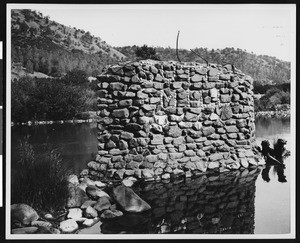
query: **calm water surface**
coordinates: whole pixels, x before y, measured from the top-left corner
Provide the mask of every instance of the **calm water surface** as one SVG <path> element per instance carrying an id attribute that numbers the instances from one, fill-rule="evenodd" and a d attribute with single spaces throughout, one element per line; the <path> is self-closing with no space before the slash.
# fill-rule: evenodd
<path id="1" fill-rule="evenodd" d="M 139 188 L 138 192 L 145 200 L 149 202 L 153 209 L 150 215 L 137 219 L 132 219 L 132 222 L 137 222 L 141 227 L 132 226 L 135 230 L 128 228 L 124 229 L 121 221 L 110 225 L 103 224 L 101 230 L 104 234 L 107 229 L 115 229 L 115 231 L 107 231 L 107 233 L 116 233 L 120 232 L 133 233 L 230 233 L 267 234 L 277 234 L 290 233 L 290 165 L 291 161 L 288 157 L 285 161 L 286 167 L 284 171 L 287 182 L 283 183 L 278 181 L 278 175 L 274 168 L 270 168 L 269 175 L 270 181 L 266 182 L 262 177 L 262 169 L 245 171 L 240 180 L 234 180 L 235 174 L 228 174 L 227 178 L 215 175 L 208 177 L 200 177 L 191 182 L 187 181 L 179 182 L 171 187 L 166 184 L 160 183 L 153 188 L 145 187 Z M 55 124 L 51 125 L 12 127 L 12 173 L 15 166 L 18 155 L 16 148 L 20 139 L 29 136 L 29 142 L 38 148 L 48 144 L 60 148 L 67 167 L 78 173 L 86 167 L 86 163 L 92 160 L 97 151 L 97 129 L 95 124 Z M 267 139 L 272 142 L 276 138 L 285 138 L 287 142 L 286 148 L 290 149 L 291 144 L 289 120 L 273 119 L 260 119 L 256 119 L 256 135 L 258 145 L 263 140 Z M 128 215 L 124 223 L 128 226 Z M 158 191 L 163 193 L 157 195 Z"/>

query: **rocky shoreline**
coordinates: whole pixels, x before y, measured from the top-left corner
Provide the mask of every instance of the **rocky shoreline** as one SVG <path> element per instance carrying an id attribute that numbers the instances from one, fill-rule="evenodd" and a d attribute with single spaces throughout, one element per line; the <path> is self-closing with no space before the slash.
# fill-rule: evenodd
<path id="1" fill-rule="evenodd" d="M 255 112 L 255 118 L 273 118 L 286 119 L 290 119 L 291 113 L 291 111 L 289 110 L 284 110 L 280 111 L 263 111 Z"/>
<path id="2" fill-rule="evenodd" d="M 135 177 L 127 177 L 121 181 L 115 182 L 104 183 L 100 181 L 94 181 L 86 177 L 79 178 L 75 175 L 68 176 L 69 188 L 69 198 L 64 212 L 58 212 L 56 217 L 48 213 L 40 213 L 40 215 L 32 208 L 28 205 L 24 204 L 15 204 L 11 206 L 11 218 L 12 234 L 80 234 L 93 233 L 102 234 L 106 232 L 108 226 L 112 225 L 115 220 L 127 221 L 131 218 L 145 218 L 144 214 L 152 214 L 156 215 L 158 210 L 155 205 L 153 196 L 145 194 L 143 197 L 146 201 L 137 195 L 143 195 L 140 191 L 141 189 L 134 185 L 140 185 Z M 187 190 L 184 184 L 191 185 L 190 190 L 195 190 L 198 186 L 202 196 L 203 187 L 208 183 L 215 185 L 216 180 L 220 180 L 222 186 L 224 178 L 237 178 L 236 183 L 251 181 L 246 179 L 248 175 L 251 176 L 258 167 L 249 167 L 248 169 L 244 169 L 227 173 L 234 173 L 226 177 L 223 173 L 217 175 L 212 172 L 203 173 L 202 175 L 190 178 L 178 177 L 173 180 L 163 180 L 160 182 L 145 182 L 143 188 L 148 192 L 160 185 L 174 185 L 168 188 L 177 187 L 184 182 L 183 187 Z M 105 232 L 102 232 L 101 224 L 106 224 Z M 175 204 L 175 208 L 183 203 L 181 200 Z M 155 208 L 151 209 L 150 202 Z M 170 210 L 166 204 L 166 211 Z M 187 191 L 188 198 L 191 192 Z M 155 189 L 153 193 L 160 191 Z M 168 196 L 174 196 L 173 192 Z M 166 196 L 161 196 L 162 200 Z M 184 199 L 184 195 L 179 198 Z M 109 230 L 113 232 L 114 228 Z"/>
<path id="3" fill-rule="evenodd" d="M 95 123 L 97 122 L 97 118 L 93 117 L 94 118 L 84 119 L 62 120 L 56 121 L 37 121 L 17 122 L 11 122 L 11 126 L 23 126 L 27 125 L 28 126 L 35 125 L 39 125 L 58 124 L 66 124 L 64 123 L 71 124 L 91 123 Z M 289 110 L 285 111 L 285 110 L 281 111 L 263 111 L 255 112 L 255 118 L 290 118 L 291 114 L 291 111 Z"/>
<path id="4" fill-rule="evenodd" d="M 86 177 L 78 179 L 77 175 L 71 175 L 68 177 L 69 187 L 69 197 L 64 212 L 60 213 L 55 218 L 52 214 L 46 213 L 38 214 L 33 208 L 26 204 L 21 203 L 11 205 L 11 218 L 12 234 L 59 234 L 78 233 L 83 230 L 92 226 L 99 222 L 112 219 L 123 216 L 124 213 L 140 213 L 151 209 L 150 205 L 143 200 L 130 188 L 137 180 L 132 177 L 126 179 L 113 186 L 111 183 L 103 183 L 99 181 L 93 181 Z"/>

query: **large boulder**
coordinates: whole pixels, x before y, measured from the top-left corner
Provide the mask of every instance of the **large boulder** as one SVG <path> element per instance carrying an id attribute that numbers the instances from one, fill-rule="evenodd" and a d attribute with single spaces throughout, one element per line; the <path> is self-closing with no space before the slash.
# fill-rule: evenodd
<path id="1" fill-rule="evenodd" d="M 86 194 L 91 198 L 96 200 L 101 197 L 106 197 L 110 198 L 108 194 L 99 188 L 93 185 L 88 185 L 90 186 L 87 186 L 86 190 Z"/>
<path id="2" fill-rule="evenodd" d="M 35 210 L 33 208 L 26 204 L 15 204 L 11 205 L 11 220 L 12 226 L 17 227 L 27 226 L 31 224 L 31 222 L 36 221 L 39 217 L 39 216 Z"/>
<path id="3" fill-rule="evenodd" d="M 122 209 L 128 212 L 133 212 L 137 213 L 145 211 L 151 209 L 151 206 L 137 195 L 132 189 L 124 186 L 125 185 L 121 185 L 113 189 L 113 196 L 118 204 L 122 207 Z"/>

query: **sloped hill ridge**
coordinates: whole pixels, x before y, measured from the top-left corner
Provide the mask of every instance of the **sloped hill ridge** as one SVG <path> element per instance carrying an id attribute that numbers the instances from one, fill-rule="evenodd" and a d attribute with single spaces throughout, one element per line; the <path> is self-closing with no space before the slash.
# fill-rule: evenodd
<path id="1" fill-rule="evenodd" d="M 36 71 L 44 73 L 48 75 L 60 76 L 64 73 L 75 68 L 84 69 L 91 75 L 93 71 L 99 70 L 99 66 L 102 67 L 109 63 L 117 61 L 121 61 L 127 57 L 116 50 L 99 37 L 95 37 L 88 31 L 81 30 L 74 27 L 68 27 L 57 22 L 50 20 L 48 16 L 43 16 L 41 13 L 27 9 L 16 9 L 11 12 L 12 51 L 12 63 L 20 63 L 30 72 Z"/>
<path id="2" fill-rule="evenodd" d="M 193 50 L 210 63 L 222 64 L 223 65 L 228 63 L 232 64 L 243 72 L 251 76 L 257 84 L 264 85 L 270 85 L 286 83 L 290 83 L 290 76 L 291 66 L 290 62 L 280 60 L 275 57 L 264 55 L 257 55 L 238 48 L 232 48 L 228 47 L 223 49 L 209 49 L 200 47 Z M 155 47 L 156 53 L 161 61 L 177 60 L 176 53 L 176 49 L 170 47 L 166 48 L 160 47 Z M 179 54 L 181 61 L 188 62 L 196 62 L 205 63 L 204 60 L 189 50 L 183 49 L 179 49 Z M 135 60 L 136 58 L 135 52 L 138 47 L 136 46 L 126 46 L 122 47 L 114 47 L 118 50 L 126 55 L 130 59 Z"/>

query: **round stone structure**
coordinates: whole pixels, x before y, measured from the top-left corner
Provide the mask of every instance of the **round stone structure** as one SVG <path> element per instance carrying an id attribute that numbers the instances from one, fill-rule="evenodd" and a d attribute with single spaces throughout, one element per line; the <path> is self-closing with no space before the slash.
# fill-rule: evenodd
<path id="1" fill-rule="evenodd" d="M 211 170 L 226 171 L 258 165 L 258 159 L 253 152 L 253 143 L 255 139 L 255 129 L 253 87 L 253 80 L 230 64 L 226 65 L 170 62 L 144 60 L 142 61 L 110 66 L 106 71 L 97 77 L 99 90 L 98 94 L 98 154 L 95 160 L 88 163 L 88 170 L 84 170 L 91 177 L 99 179 L 107 178 L 120 179 L 129 176 L 133 176 L 147 180 L 167 179 L 175 175 L 181 175 L 190 176 Z"/>

